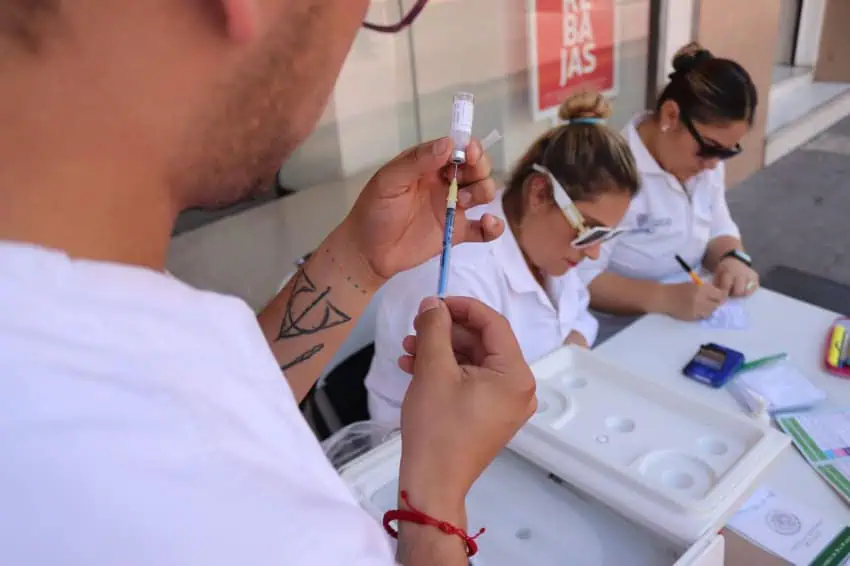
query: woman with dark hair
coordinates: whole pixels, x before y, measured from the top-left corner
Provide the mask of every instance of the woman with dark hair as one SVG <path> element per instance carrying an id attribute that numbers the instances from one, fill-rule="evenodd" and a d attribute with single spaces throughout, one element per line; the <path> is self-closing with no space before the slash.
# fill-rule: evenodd
<path id="1" fill-rule="evenodd" d="M 591 307 L 598 313 L 614 315 L 600 317 L 600 341 L 643 313 L 664 313 L 681 320 L 695 320 L 709 317 L 727 298 L 748 296 L 757 289 L 759 280 L 743 247 L 738 228 L 732 219 L 726 202 L 724 161 L 742 152 L 740 142 L 753 125 L 757 103 L 756 87 L 747 71 L 734 61 L 716 57 L 694 42 L 679 50 L 673 60 L 674 70 L 653 111 L 636 116 L 623 132 L 635 157 L 641 177 L 641 191 L 632 201 L 622 223 L 628 230 L 623 236 L 604 245 L 597 260 L 583 262 L 579 269 L 581 278 L 590 285 Z M 703 285 L 690 280 L 676 256 L 703 275 Z"/>

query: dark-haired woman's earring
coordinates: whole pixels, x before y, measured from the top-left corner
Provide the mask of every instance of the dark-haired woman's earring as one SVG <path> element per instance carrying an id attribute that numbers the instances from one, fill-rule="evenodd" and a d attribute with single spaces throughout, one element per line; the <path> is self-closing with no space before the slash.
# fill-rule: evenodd
<path id="1" fill-rule="evenodd" d="M 662 133 L 666 133 L 668 131 L 669 127 L 670 126 L 666 125 L 667 124 L 661 126 L 661 131 Z"/>

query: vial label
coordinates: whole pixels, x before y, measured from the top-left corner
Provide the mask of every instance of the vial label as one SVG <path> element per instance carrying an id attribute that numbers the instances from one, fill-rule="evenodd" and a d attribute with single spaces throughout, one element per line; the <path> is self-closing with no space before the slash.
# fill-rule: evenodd
<path id="1" fill-rule="evenodd" d="M 454 104 L 451 131 L 459 131 L 471 134 L 473 122 L 473 103 L 467 100 L 457 100 Z"/>

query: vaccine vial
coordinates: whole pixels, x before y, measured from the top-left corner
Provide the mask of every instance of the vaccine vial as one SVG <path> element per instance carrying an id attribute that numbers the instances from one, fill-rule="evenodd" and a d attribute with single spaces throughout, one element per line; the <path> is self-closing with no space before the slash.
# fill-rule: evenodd
<path id="1" fill-rule="evenodd" d="M 462 164 L 466 162 L 466 150 L 471 140 L 474 109 L 474 97 L 471 93 L 461 92 L 454 95 L 453 102 L 453 109 L 450 135 L 454 145 L 451 161 L 455 164 Z"/>

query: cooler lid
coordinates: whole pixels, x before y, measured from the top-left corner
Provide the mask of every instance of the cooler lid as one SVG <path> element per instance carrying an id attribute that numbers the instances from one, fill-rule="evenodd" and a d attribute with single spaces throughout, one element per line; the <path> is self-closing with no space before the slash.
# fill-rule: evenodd
<path id="1" fill-rule="evenodd" d="M 691 545 L 711 530 L 718 530 L 750 493 L 761 476 L 791 442 L 785 435 L 740 413 L 718 409 L 615 366 L 590 350 L 566 345 L 531 365 L 537 381 L 538 411 L 508 445 L 510 449 L 633 520 L 678 543 Z"/>
<path id="2" fill-rule="evenodd" d="M 679 566 L 710 566 L 699 559 L 705 552 L 705 544 L 688 549 L 675 545 L 626 518 L 610 508 L 565 484 L 532 462 L 509 450 L 503 450 L 472 487 L 467 497 L 467 509 L 470 530 L 486 527 L 487 531 L 480 541 L 480 552 L 471 559 L 470 566 L 514 566 L 518 564 L 591 564 L 597 566 L 654 566 L 675 564 Z M 395 436 L 343 467 L 342 476 L 363 508 L 379 523 L 384 511 L 395 508 L 398 500 L 397 478 L 401 451 L 400 437 Z"/>

